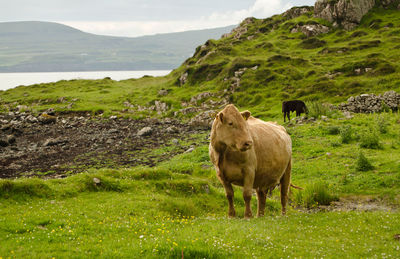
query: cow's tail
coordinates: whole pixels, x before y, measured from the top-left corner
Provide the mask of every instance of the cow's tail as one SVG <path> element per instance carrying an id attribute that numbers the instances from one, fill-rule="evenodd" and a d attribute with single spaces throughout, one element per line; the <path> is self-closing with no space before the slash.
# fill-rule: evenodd
<path id="1" fill-rule="evenodd" d="M 290 187 L 300 190 L 304 190 L 304 188 L 297 186 L 296 186 L 291 183 L 290 182 Z"/>

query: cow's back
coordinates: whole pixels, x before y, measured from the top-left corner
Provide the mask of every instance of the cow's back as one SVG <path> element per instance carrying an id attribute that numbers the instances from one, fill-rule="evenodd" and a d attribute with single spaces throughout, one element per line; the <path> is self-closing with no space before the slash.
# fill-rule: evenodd
<path id="1" fill-rule="evenodd" d="M 253 139 L 254 145 L 254 152 L 257 158 L 256 175 L 254 186 L 255 187 L 269 186 L 278 183 L 291 160 L 291 154 L 292 150 L 290 137 L 287 133 L 284 127 L 272 122 L 265 122 L 250 116 L 248 120 L 249 129 Z"/>

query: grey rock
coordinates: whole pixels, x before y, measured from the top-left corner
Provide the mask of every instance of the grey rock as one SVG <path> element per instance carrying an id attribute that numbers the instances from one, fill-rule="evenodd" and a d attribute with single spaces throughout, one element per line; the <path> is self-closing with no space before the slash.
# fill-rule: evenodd
<path id="1" fill-rule="evenodd" d="M 317 0 L 314 6 L 314 14 L 315 16 L 326 20 L 330 22 L 335 26 L 341 26 L 347 30 L 351 30 L 355 28 L 360 22 L 362 18 L 375 4 L 375 0 L 340 0 L 336 1 L 326 0 Z"/>
<path id="2" fill-rule="evenodd" d="M 194 151 L 194 147 L 191 147 L 185 151 L 185 153 L 189 153 Z"/>
<path id="3" fill-rule="evenodd" d="M 185 73 L 181 75 L 179 79 L 180 85 L 181 86 L 182 86 L 187 82 L 188 78 L 188 74 L 186 71 Z"/>
<path id="4" fill-rule="evenodd" d="M 47 124 L 56 123 L 57 119 L 56 117 L 47 113 L 43 113 L 39 116 L 38 120 L 43 124 Z"/>
<path id="5" fill-rule="evenodd" d="M 159 101 L 155 101 L 155 109 L 160 115 L 163 111 L 164 112 L 168 110 L 168 105 L 165 103 Z"/>
<path id="6" fill-rule="evenodd" d="M 213 120 L 214 120 L 216 112 L 215 110 L 207 110 L 209 111 L 205 111 L 198 114 L 189 121 L 189 125 L 196 127 L 198 127 L 211 128 Z"/>
<path id="7" fill-rule="evenodd" d="M 300 16 L 307 13 L 312 11 L 313 9 L 312 7 L 308 6 L 305 6 L 301 7 L 294 7 L 288 10 L 282 14 L 282 16 L 288 18 L 288 19 L 292 19 Z"/>
<path id="8" fill-rule="evenodd" d="M 46 140 L 43 144 L 43 146 L 53 146 L 57 145 L 64 144 L 68 143 L 68 140 L 64 139 L 63 139 L 59 137 L 60 138 L 50 138 Z"/>
<path id="9" fill-rule="evenodd" d="M 169 133 L 175 133 L 179 132 L 177 128 L 175 126 L 171 126 L 169 127 L 165 130 Z"/>
<path id="10" fill-rule="evenodd" d="M 190 107 L 186 108 L 179 110 L 182 114 L 186 115 L 190 113 L 193 113 L 198 111 L 198 108 L 193 107 Z"/>
<path id="11" fill-rule="evenodd" d="M 25 121 L 32 123 L 34 123 L 38 122 L 38 119 L 32 115 L 28 115 L 25 119 Z"/>
<path id="12" fill-rule="evenodd" d="M 143 128 L 139 131 L 137 133 L 138 136 L 147 136 L 152 134 L 153 130 L 151 127 L 145 127 Z"/>
<path id="13" fill-rule="evenodd" d="M 110 134 L 114 134 L 119 132 L 119 130 L 117 129 L 111 129 L 107 132 Z"/>
<path id="14" fill-rule="evenodd" d="M 160 96 L 164 96 L 168 95 L 168 90 L 162 89 L 160 91 L 159 89 L 158 95 Z"/>

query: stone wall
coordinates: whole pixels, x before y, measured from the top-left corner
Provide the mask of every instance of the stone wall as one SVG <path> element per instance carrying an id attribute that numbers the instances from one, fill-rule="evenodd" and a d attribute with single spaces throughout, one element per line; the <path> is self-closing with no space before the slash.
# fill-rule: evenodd
<path id="1" fill-rule="evenodd" d="M 400 108 L 400 94 L 394 91 L 388 91 L 382 95 L 368 94 L 362 94 L 358 96 L 354 97 L 353 96 L 348 99 L 346 104 L 345 102 L 337 106 L 339 110 L 352 112 L 359 113 L 365 113 L 380 112 L 384 110 L 385 108 L 389 108 L 395 111 Z"/>

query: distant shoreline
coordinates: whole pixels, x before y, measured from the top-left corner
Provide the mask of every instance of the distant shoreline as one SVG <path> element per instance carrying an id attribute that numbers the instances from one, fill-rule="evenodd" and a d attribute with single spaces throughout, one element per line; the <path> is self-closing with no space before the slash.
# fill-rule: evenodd
<path id="1" fill-rule="evenodd" d="M 142 77 L 146 75 L 151 76 L 163 76 L 168 74 L 173 70 L 133 70 L 131 71 L 86 71 L 64 72 L 20 72 L 0 73 L 0 90 L 6 90 L 14 88 L 20 86 L 25 86 L 37 84 L 46 83 L 56 82 L 61 80 L 88 79 L 90 80 L 101 79 L 108 77 L 116 81 Z"/>

